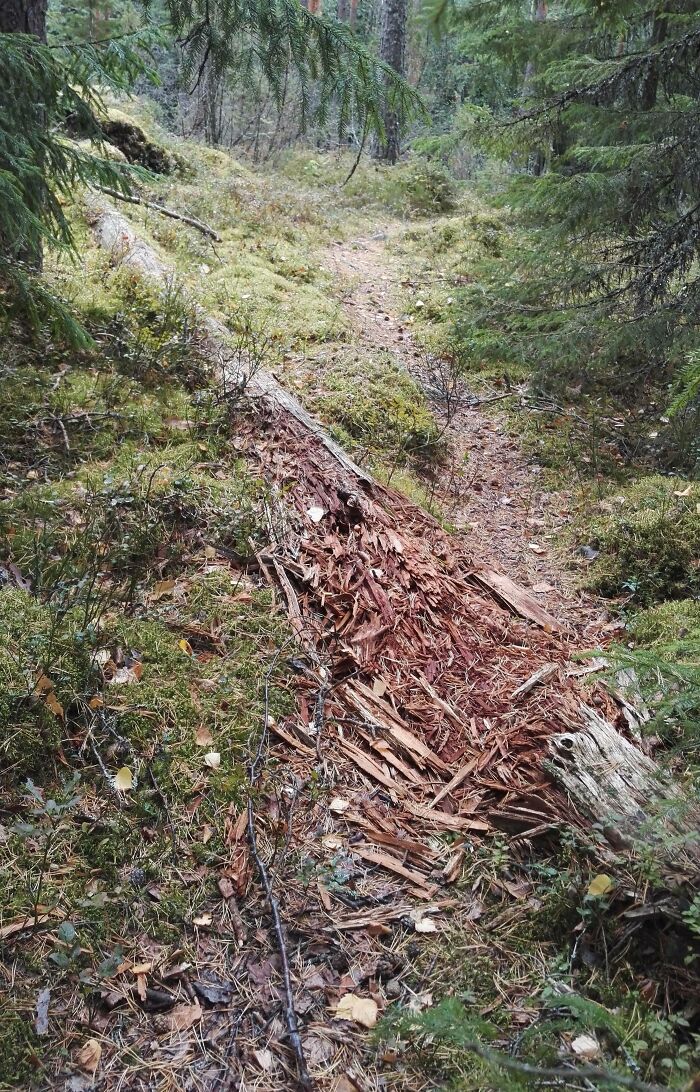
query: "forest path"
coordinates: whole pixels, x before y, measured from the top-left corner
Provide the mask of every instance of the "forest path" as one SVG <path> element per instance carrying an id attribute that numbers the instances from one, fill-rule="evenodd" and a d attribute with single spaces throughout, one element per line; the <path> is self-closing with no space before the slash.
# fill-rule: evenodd
<path id="1" fill-rule="evenodd" d="M 449 461 L 438 473 L 435 495 L 447 519 L 453 524 L 456 534 L 468 538 L 468 547 L 478 563 L 501 570 L 522 586 L 531 590 L 547 610 L 592 639 L 610 617 L 601 601 L 580 592 L 580 575 L 568 565 L 561 546 L 562 532 L 571 521 L 571 494 L 568 490 L 550 491 L 542 481 L 543 469 L 528 458 L 508 429 L 504 413 L 486 413 L 469 405 L 470 391 L 461 391 L 461 403 L 448 422 L 443 403 L 435 398 L 426 374 L 428 357 L 412 337 L 410 320 L 402 312 L 400 289 L 407 276 L 399 258 L 386 243 L 399 236 L 405 225 L 398 221 L 379 227 L 374 234 L 334 243 L 327 256 L 327 266 L 338 280 L 343 308 L 356 332 L 360 346 L 387 351 L 418 382 L 430 400 L 434 414 L 442 424 L 449 447 Z"/>

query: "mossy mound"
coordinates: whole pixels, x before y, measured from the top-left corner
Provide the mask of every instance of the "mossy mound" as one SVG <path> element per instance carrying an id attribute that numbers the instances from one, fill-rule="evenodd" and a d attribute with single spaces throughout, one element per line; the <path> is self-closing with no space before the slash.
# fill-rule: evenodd
<path id="1" fill-rule="evenodd" d="M 425 469 L 440 460 L 444 452 L 440 428 L 423 393 L 414 380 L 392 360 L 389 354 L 381 354 L 372 359 L 342 349 L 325 368 L 318 382 L 318 392 L 314 395 L 313 406 L 329 424 L 342 443 L 354 451 L 363 451 L 386 464 L 400 466 L 410 464 Z"/>
<path id="2" fill-rule="evenodd" d="M 700 595 L 700 509 L 700 485 L 658 476 L 643 477 L 598 505 L 600 513 L 587 526 L 585 533 L 599 551 L 599 556 L 591 568 L 588 582 L 593 589 L 606 596 L 626 596 L 639 605 L 646 606 L 664 599 L 684 599 Z"/>
<path id="3" fill-rule="evenodd" d="M 398 214 L 411 217 L 421 217 L 449 212 L 455 208 L 458 198 L 458 186 L 448 170 L 440 161 L 421 156 L 413 155 L 390 167 L 371 160 L 363 160 L 348 179 L 353 163 L 352 156 L 311 153 L 295 149 L 286 156 L 281 165 L 284 174 L 296 182 L 320 188 L 338 187 L 340 199 L 344 205 L 353 207 L 387 209 Z"/>
<path id="4" fill-rule="evenodd" d="M 683 641 L 700 641 L 700 599 L 685 599 L 665 602 L 635 614 L 628 624 L 628 629 L 639 644 L 647 646 L 673 644 Z"/>

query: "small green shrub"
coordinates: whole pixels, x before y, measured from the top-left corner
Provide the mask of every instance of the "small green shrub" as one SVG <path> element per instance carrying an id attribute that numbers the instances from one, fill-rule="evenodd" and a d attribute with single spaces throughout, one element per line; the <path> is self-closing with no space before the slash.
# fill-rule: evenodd
<path id="1" fill-rule="evenodd" d="M 641 478 L 631 486 L 601 504 L 604 514 L 594 519 L 586 531 L 587 539 L 592 538 L 601 554 L 590 570 L 589 585 L 604 595 L 629 597 L 635 603 L 644 607 L 662 599 L 682 599 L 700 594 L 700 513 L 697 506 L 700 501 L 700 487 L 659 476 Z"/>

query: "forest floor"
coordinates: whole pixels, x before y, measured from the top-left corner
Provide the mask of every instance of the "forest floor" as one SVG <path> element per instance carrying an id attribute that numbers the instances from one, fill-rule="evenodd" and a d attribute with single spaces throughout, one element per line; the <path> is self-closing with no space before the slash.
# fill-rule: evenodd
<path id="1" fill-rule="evenodd" d="M 406 228 L 402 221 L 376 222 L 374 233 L 333 244 L 327 263 L 343 286 L 343 307 L 359 341 L 372 354 L 378 349 L 387 351 L 425 391 L 450 447 L 446 466 L 437 468 L 435 488 L 443 512 L 457 534 L 464 537 L 477 563 L 505 571 L 518 583 L 532 590 L 546 608 L 586 634 L 589 642 L 599 639 L 600 626 L 611 619 L 606 604 L 581 590 L 581 574 L 559 548 L 562 532 L 572 521 L 572 491 L 554 489 L 544 481 L 542 469 L 527 456 L 499 413 L 486 413 L 477 408 L 481 397 L 461 379 L 454 392 L 455 405 L 446 413 L 443 391 L 434 389 L 435 376 L 429 353 L 419 347 L 411 333 L 411 319 L 401 307 L 401 285 L 407 281 L 405 266 L 389 246 Z M 496 393 L 495 403 L 510 396 Z"/>
<path id="2" fill-rule="evenodd" d="M 143 208 L 119 208 L 167 278 L 154 281 L 126 261 L 121 243 L 105 252 L 82 205 L 73 211 L 82 250 L 78 267 L 58 262 L 48 273 L 92 332 L 95 344 L 78 351 L 51 341 L 35 347 L 19 328 L 6 343 L 0 613 L 0 717 L 3 752 L 0 881 L 7 894 L 0 919 L 0 1088 L 281 1091 L 298 1087 L 300 1050 L 319 1092 L 463 1090 L 487 1092 L 534 1087 L 682 1087 L 697 1056 L 687 1014 L 694 986 L 686 934 L 662 946 L 648 903 L 654 884 L 653 860 L 629 861 L 577 816 L 541 767 L 552 734 L 575 726 L 582 699 L 613 717 L 618 706 L 569 657 L 603 643 L 624 624 L 580 584 L 587 571 L 570 531 L 579 499 L 565 480 L 554 484 L 519 441 L 498 400 L 505 391 L 462 376 L 449 414 L 436 386 L 435 360 L 414 328 L 422 293 L 404 245 L 416 218 L 397 219 L 405 198 L 398 175 L 362 167 L 352 189 L 338 189 L 346 165 L 304 153 L 276 172 L 255 172 L 222 153 L 176 143 L 182 170 L 154 186 L 153 196 L 216 227 L 218 243 Z M 253 358 L 320 419 L 362 469 L 347 477 L 328 448 L 268 398 L 241 399 L 230 369 Z M 528 615 L 520 618 L 481 576 L 496 568 L 521 586 Z M 224 343 L 201 335 L 202 309 L 229 330 Z M 421 222 L 425 233 L 440 231 L 438 217 Z"/>

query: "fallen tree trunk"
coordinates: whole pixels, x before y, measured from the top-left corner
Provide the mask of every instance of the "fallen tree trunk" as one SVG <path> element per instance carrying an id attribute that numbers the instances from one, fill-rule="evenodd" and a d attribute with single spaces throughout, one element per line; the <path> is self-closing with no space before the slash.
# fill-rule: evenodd
<path id="1" fill-rule="evenodd" d="M 655 764 L 618 731 L 614 723 L 619 711 L 611 697 L 598 689 L 599 714 L 592 711 L 581 688 L 591 684 L 561 670 L 568 658 L 565 628 L 503 574 L 475 569 L 461 544 L 449 538 L 430 515 L 359 468 L 302 405 L 265 371 L 238 376 L 248 393 L 263 397 L 275 411 L 239 427 L 238 438 L 286 507 L 280 530 L 270 525 L 271 551 L 261 559 L 262 569 L 282 590 L 297 632 L 304 632 L 337 684 L 326 703 L 326 719 L 343 725 L 326 734 L 324 755 L 351 771 L 358 792 L 378 791 L 393 803 L 391 818 L 384 813 L 374 844 L 402 846 L 406 829 L 487 831 L 490 823 L 532 832 L 546 829 L 550 821 L 584 815 L 615 830 L 614 811 L 622 814 L 622 841 L 640 831 L 650 814 L 649 802 L 668 796 L 668 785 Z M 137 237 L 126 219 L 107 206 L 92 207 L 91 217 L 96 236 L 116 260 L 163 284 L 172 276 L 164 262 Z M 362 858 L 403 876 L 414 876 L 413 893 L 426 892 L 425 863 L 420 854 L 397 857 L 368 848 Z M 223 369 L 242 368 L 227 351 L 227 329 L 200 310 L 201 325 Z M 319 744 L 296 723 L 292 729 L 274 729 L 299 761 L 309 763 Z M 510 617 L 503 606 L 540 627 L 536 629 Z M 689 829 L 680 819 L 676 831 Z"/>
<path id="2" fill-rule="evenodd" d="M 687 796 L 654 761 L 626 738 L 608 720 L 584 704 L 581 708 L 583 723 L 581 730 L 553 736 L 549 742 L 549 756 L 546 767 L 580 812 L 600 824 L 609 842 L 616 848 L 626 850 L 651 850 L 657 861 L 665 867 L 697 871 L 700 860 L 700 808 L 696 799 Z"/>
<path id="3" fill-rule="evenodd" d="M 138 271 L 149 278 L 163 284 L 172 279 L 173 272 L 158 256 L 152 248 L 138 237 L 127 219 L 109 205 L 92 201 L 88 207 L 88 217 L 97 240 L 101 246 L 112 254 L 115 263 Z M 323 444 L 342 468 L 360 482 L 369 484 L 373 481 L 322 428 L 312 415 L 267 372 L 259 370 L 249 376 L 236 376 L 251 393 L 265 395 L 282 409 L 289 413 L 319 442 Z M 213 346 L 223 365 L 230 368 L 231 362 L 226 343 L 230 333 L 222 323 L 197 308 L 202 329 L 213 342 Z"/>

